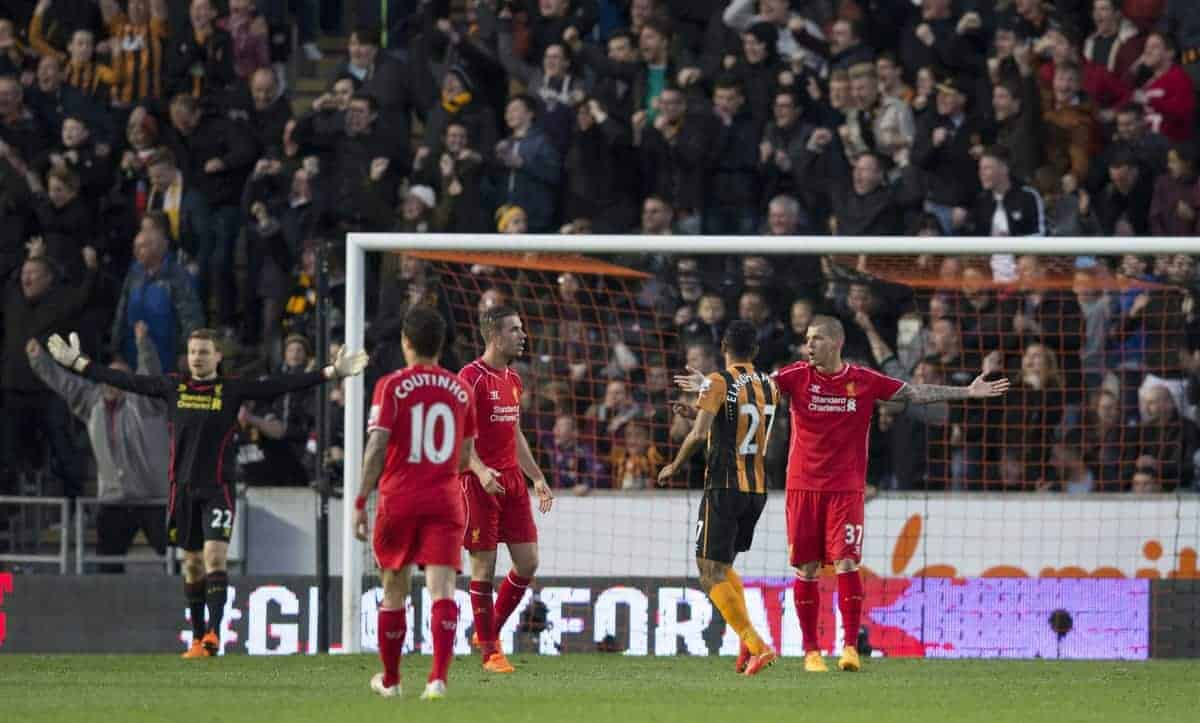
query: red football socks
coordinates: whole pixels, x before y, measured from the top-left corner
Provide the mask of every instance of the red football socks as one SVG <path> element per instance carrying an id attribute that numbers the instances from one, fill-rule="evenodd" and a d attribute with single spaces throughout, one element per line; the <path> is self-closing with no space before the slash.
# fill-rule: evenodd
<path id="1" fill-rule="evenodd" d="M 406 620 L 406 612 L 404 608 L 396 609 L 381 608 L 378 614 L 377 635 L 379 654 L 384 670 L 383 684 L 388 687 L 396 685 L 399 681 L 399 668 L 402 651 L 407 631 Z"/>
<path id="2" fill-rule="evenodd" d="M 819 615 L 819 585 L 817 580 L 809 580 L 802 578 L 795 578 L 793 585 L 794 599 L 803 639 L 803 645 L 806 652 L 815 651 L 820 649 L 817 633 L 817 627 Z"/>
<path id="3" fill-rule="evenodd" d="M 474 623 L 474 631 L 480 645 L 482 658 L 485 663 L 490 656 L 498 650 L 496 639 L 496 627 L 494 621 L 494 606 L 492 594 L 493 588 L 491 582 L 471 581 L 469 587 Z"/>
<path id="4" fill-rule="evenodd" d="M 431 633 L 433 641 L 433 663 L 428 681 L 432 682 L 436 680 L 446 681 L 449 666 L 453 656 L 458 617 L 458 607 L 453 599 L 442 599 L 433 602 L 431 613 Z"/>
<path id="5" fill-rule="evenodd" d="M 501 585 L 495 605 L 494 622 L 497 634 L 523 598 L 532 578 L 520 577 L 513 569 Z"/>
<path id="6" fill-rule="evenodd" d="M 855 647 L 860 626 L 864 595 L 861 576 L 858 570 L 839 572 L 837 576 L 838 584 L 838 606 L 842 617 L 844 638 L 844 646 Z"/>

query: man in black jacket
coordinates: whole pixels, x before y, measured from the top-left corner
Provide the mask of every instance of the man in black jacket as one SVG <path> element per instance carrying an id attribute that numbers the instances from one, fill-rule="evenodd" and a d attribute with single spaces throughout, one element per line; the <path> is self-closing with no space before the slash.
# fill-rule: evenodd
<path id="1" fill-rule="evenodd" d="M 633 95 L 633 85 L 629 80 L 606 74 L 598 74 L 593 87 L 592 95 L 616 118 L 624 122 L 629 121 L 635 109 L 635 104 L 640 102 Z M 607 59 L 613 63 L 635 64 L 638 57 L 637 42 L 632 34 L 626 30 L 618 30 L 609 36 L 606 45 Z"/>
<path id="2" fill-rule="evenodd" d="M 214 247 L 198 249 L 197 260 L 200 265 L 201 303 L 214 303 L 218 321 L 227 327 L 232 324 L 237 296 L 233 271 L 234 249 L 240 226 L 240 193 L 256 159 L 256 148 L 251 136 L 241 128 L 224 117 L 204 113 L 197 98 L 181 92 L 173 97 L 169 106 L 170 124 L 164 133 L 166 144 L 172 151 L 186 183 L 201 192 L 210 207 L 209 239 Z"/>
<path id="3" fill-rule="evenodd" d="M 40 121 L 35 109 L 25 102 L 23 88 L 17 76 L 0 75 L 0 162 L 8 161 L 22 177 L 25 173 L 25 165 L 31 164 L 39 152 L 43 150 L 50 141 L 44 123 Z"/>
<path id="4" fill-rule="evenodd" d="M 897 182 L 889 183 L 884 172 L 883 160 L 874 152 L 862 153 L 855 159 L 850 182 L 836 181 L 830 185 L 834 224 L 832 230 L 839 235 L 899 235 L 905 230 L 904 215 L 908 209 L 916 208 L 922 200 L 924 189 L 915 168 L 906 163 L 899 169 Z"/>
<path id="5" fill-rule="evenodd" d="M 764 202 L 781 194 L 795 194 L 797 185 L 793 173 L 794 169 L 798 166 L 807 141 L 814 129 L 813 125 L 801 121 L 804 103 L 799 93 L 792 89 L 783 89 L 774 94 L 772 113 L 773 120 L 767 124 L 763 137 L 759 144 L 759 173 L 763 180 L 762 198 Z"/>
<path id="6" fill-rule="evenodd" d="M 386 126 L 380 115 L 378 102 L 375 97 L 360 91 L 351 99 L 342 123 L 338 123 L 333 108 L 324 109 L 300 118 L 292 135 L 301 146 L 313 149 L 319 154 L 329 207 L 337 214 L 336 220 L 349 230 L 364 227 L 371 201 L 370 193 L 382 198 L 395 198 L 398 181 L 409 172 L 410 156 L 407 137 L 397 135 L 398 128 Z M 383 190 L 371 186 L 379 184 L 386 186 Z"/>
<path id="7" fill-rule="evenodd" d="M 632 188 L 626 175 L 628 169 L 634 166 L 631 130 L 627 123 L 614 117 L 594 98 L 576 108 L 576 126 L 564 159 L 566 182 L 566 219 L 591 218 L 595 233 L 624 233 L 634 225 L 635 207 Z"/>
<path id="8" fill-rule="evenodd" d="M 1029 186 L 1015 185 L 1010 172 L 1008 150 L 997 146 L 986 150 L 980 159 L 978 174 L 983 191 L 977 196 L 972 213 L 974 232 L 979 235 L 998 236 L 1046 236 L 1045 214 L 1042 199 L 1036 190 Z"/>
<path id="9" fill-rule="evenodd" d="M 704 218 L 704 232 L 711 235 L 748 235 L 754 233 L 756 227 L 759 180 L 758 173 L 759 138 L 753 118 L 745 109 L 745 99 L 741 85 L 735 78 L 724 76 L 717 79 L 713 93 L 713 109 L 712 156 Z"/>
<path id="10" fill-rule="evenodd" d="M 264 67 L 255 70 L 235 94 L 227 113 L 229 120 L 246 124 L 240 127 L 255 139 L 257 153 L 260 158 L 267 152 L 282 147 L 284 130 L 292 115 L 290 99 L 279 91 L 279 84 L 273 70 Z"/>
<path id="11" fill-rule="evenodd" d="M 425 109 L 433 104 L 435 93 L 433 78 L 415 59 L 402 63 L 380 52 L 380 28 L 369 24 L 362 24 L 352 31 L 348 43 L 348 61 L 337 66 L 330 80 L 345 76 L 354 77 L 361 85 L 361 90 L 375 99 L 375 111 L 380 117 L 380 124 L 392 130 L 396 138 L 404 140 L 406 156 L 413 113 L 419 113 L 423 118 Z"/>
<path id="12" fill-rule="evenodd" d="M 234 67 L 233 40 L 228 32 L 215 26 L 217 12 L 211 0 L 191 0 L 188 22 L 172 26 L 173 34 L 170 42 L 166 45 L 166 88 L 169 93 L 186 93 L 217 105 L 224 104 L 229 89 L 237 79 Z"/>
<path id="13" fill-rule="evenodd" d="M 1042 117 L 1040 91 L 1027 48 L 1023 46 L 1014 53 L 1019 73 L 1019 82 L 1007 81 L 997 83 L 992 89 L 992 102 L 994 121 L 995 144 L 1008 150 L 1011 160 L 1010 169 L 1017 178 L 1031 180 L 1042 163 Z"/>
<path id="14" fill-rule="evenodd" d="M 26 253 L 25 244 L 28 238 L 34 231 L 37 222 L 34 207 L 33 196 L 25 179 L 0 151 L 0 279 L 6 279 L 20 266 Z"/>
<path id="15" fill-rule="evenodd" d="M 912 153 L 912 162 L 926 173 L 929 185 L 927 210 L 937 216 L 947 234 L 964 225 L 969 215 L 967 209 L 977 190 L 977 186 L 970 180 L 976 177 L 976 162 L 971 154 L 971 148 L 983 142 L 979 121 L 966 113 L 967 98 L 965 81 L 948 77 L 937 85 L 936 113 L 924 120 L 918 129 Z"/>
<path id="16" fill-rule="evenodd" d="M 98 260 L 94 249 L 86 246 L 82 252 L 86 271 L 82 285 L 56 288 L 56 269 L 46 257 L 26 258 L 20 273 L 5 290 L 4 306 L 3 421 L 3 458 L 0 463 L 0 494 L 15 493 L 16 474 L 20 464 L 30 462 L 29 458 L 36 448 L 31 436 L 38 430 L 44 431 L 50 448 L 50 464 L 64 485 L 64 496 L 73 498 L 82 493 L 83 473 L 70 434 L 70 415 L 65 403 L 37 378 L 31 368 L 24 348 L 30 339 L 44 340 L 52 332 L 63 332 L 73 328 L 91 299 L 97 276 Z"/>
<path id="17" fill-rule="evenodd" d="M 1145 120 L 1141 105 L 1130 103 L 1118 110 L 1116 116 L 1116 131 L 1111 141 L 1098 156 L 1092 158 L 1088 167 L 1087 190 L 1094 195 L 1099 194 L 1110 181 L 1109 169 L 1113 155 L 1132 152 L 1138 164 L 1152 179 L 1167 172 L 1167 156 L 1171 143 L 1161 134 L 1150 130 Z"/>
<path id="18" fill-rule="evenodd" d="M 650 193 L 661 197 L 674 207 L 678 230 L 682 233 L 694 234 L 700 232 L 700 214 L 704 201 L 704 182 L 711 154 L 710 122 L 706 116 L 689 115 L 685 94 L 677 88 L 667 86 L 659 96 L 659 111 L 651 126 L 646 128 L 648 115 L 644 110 L 634 114 L 633 122 L 635 145 L 641 148 L 641 161 L 646 164 L 645 171 Z"/>
<path id="19" fill-rule="evenodd" d="M 1097 196 L 1095 204 L 1104 235 L 1130 235 L 1145 236 L 1150 234 L 1149 211 L 1153 196 L 1153 181 L 1150 171 L 1140 163 L 1133 149 L 1118 145 L 1113 148 L 1108 165 L 1108 182 Z"/>
<path id="20" fill-rule="evenodd" d="M 112 144 L 114 133 L 113 116 L 108 113 L 106 107 L 97 100 L 65 82 L 65 75 L 62 63 L 56 56 L 47 55 L 40 60 L 37 67 L 36 82 L 26 90 L 25 104 L 35 115 L 38 134 L 43 134 L 42 142 L 54 144 L 61 138 L 63 122 L 71 116 L 85 121 L 97 143 Z M 34 160 L 32 155 L 25 160 Z"/>

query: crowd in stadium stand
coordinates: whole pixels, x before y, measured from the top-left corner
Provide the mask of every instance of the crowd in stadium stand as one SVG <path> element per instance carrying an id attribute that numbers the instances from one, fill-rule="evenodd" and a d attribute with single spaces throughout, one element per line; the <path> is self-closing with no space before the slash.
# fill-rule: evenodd
<path id="1" fill-rule="evenodd" d="M 335 270 L 344 234 L 359 231 L 533 233 L 1184 236 L 1200 233 L 1196 98 L 1200 83 L 1200 14 L 1190 0 L 394 0 L 362 2 L 340 30 L 341 4 L 274 0 L 13 0 L 0 9 L 0 272 L 6 283 L 3 316 L 3 451 L 0 493 L 17 492 L 24 472 L 49 465 L 68 497 L 85 493 L 90 466 L 68 406 L 30 366 L 28 340 L 77 329 L 90 353 L 133 364 L 148 339 L 163 370 L 175 370 L 188 332 L 207 325 L 225 334 L 233 369 L 248 373 L 302 369 L 314 358 L 317 251 L 330 246 Z M 814 313 L 835 313 L 847 326 L 847 357 L 915 382 L 965 384 L 981 369 L 1019 380 L 1010 397 L 996 403 L 879 410 L 873 433 L 871 483 L 880 489 L 1166 491 L 1195 487 L 1200 356 L 1193 257 L 1139 255 L 1133 243 L 1127 256 L 928 258 L 888 266 L 877 259 L 633 256 L 612 259 L 655 275 L 627 299 L 632 314 L 667 341 L 638 347 L 604 331 L 593 304 L 605 282 L 588 275 L 532 276 L 498 281 L 477 268 L 478 309 L 511 296 L 526 313 L 535 308 L 528 408 L 544 463 L 556 485 L 577 490 L 648 488 L 688 425 L 672 414 L 669 375 L 686 363 L 711 372 L 726 319 L 746 318 L 760 328 L 759 364 L 770 369 L 804 357 L 804 329 Z M 398 321 L 411 303 L 434 303 L 460 324 L 446 363 L 454 367 L 479 352 L 469 319 L 427 262 L 375 257 L 369 270 L 370 340 L 380 369 L 399 364 Z M 303 483 L 340 456 L 312 460 L 313 398 L 295 395 L 244 413 L 244 476 L 251 482 Z M 326 77 L 327 91 L 298 109 L 290 47 L 317 61 L 319 24 L 347 43 L 346 59 Z"/>

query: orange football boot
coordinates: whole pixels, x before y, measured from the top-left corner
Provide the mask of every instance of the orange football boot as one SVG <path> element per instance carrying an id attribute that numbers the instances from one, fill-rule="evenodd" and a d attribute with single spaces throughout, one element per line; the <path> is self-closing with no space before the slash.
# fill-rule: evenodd
<path id="1" fill-rule="evenodd" d="M 210 657 L 211 655 L 200 639 L 193 639 L 187 651 L 182 654 L 182 659 L 192 659 Z"/>
<path id="2" fill-rule="evenodd" d="M 220 651 L 220 639 L 215 631 L 208 631 L 202 639 L 201 643 L 208 653 L 209 656 L 217 656 Z"/>
<path id="3" fill-rule="evenodd" d="M 502 652 L 496 652 L 489 656 L 482 666 L 484 671 L 495 673 L 506 674 L 515 672 L 515 668 L 511 664 Z"/>
<path id="4" fill-rule="evenodd" d="M 747 665 L 743 674 L 748 677 L 756 675 L 772 665 L 778 659 L 778 655 L 771 647 L 766 647 L 763 653 L 751 657 Z"/>

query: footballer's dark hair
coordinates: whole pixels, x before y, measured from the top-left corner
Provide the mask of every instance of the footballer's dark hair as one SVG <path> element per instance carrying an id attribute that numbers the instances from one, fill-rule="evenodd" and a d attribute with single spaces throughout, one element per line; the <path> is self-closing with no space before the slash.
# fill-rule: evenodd
<path id="1" fill-rule="evenodd" d="M 722 350 L 737 360 L 750 360 L 756 355 L 758 348 L 756 328 L 750 322 L 743 320 L 735 320 L 728 325 L 722 340 Z"/>
<path id="2" fill-rule="evenodd" d="M 513 316 L 518 316 L 519 312 L 513 307 L 501 304 L 491 307 L 483 312 L 480 319 L 480 332 L 485 342 L 490 340 L 501 330 L 501 322 L 506 318 Z"/>
<path id="3" fill-rule="evenodd" d="M 426 358 L 436 358 L 440 356 L 446 338 L 446 322 L 434 308 L 419 305 L 411 308 L 405 316 L 402 331 L 404 337 L 410 344 L 417 355 Z"/>

